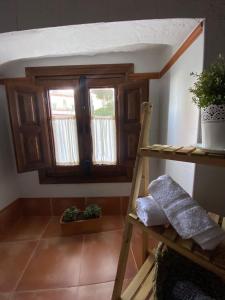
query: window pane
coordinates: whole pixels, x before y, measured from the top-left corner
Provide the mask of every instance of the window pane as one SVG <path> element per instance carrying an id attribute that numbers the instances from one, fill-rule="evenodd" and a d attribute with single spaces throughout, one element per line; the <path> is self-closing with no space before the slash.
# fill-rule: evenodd
<path id="1" fill-rule="evenodd" d="M 89 90 L 90 103 L 91 107 L 91 126 L 93 146 L 93 164 L 97 164 L 112 165 L 117 163 L 116 155 L 117 151 L 116 138 L 116 133 L 115 110 L 115 88 L 95 88 Z"/>
<path id="2" fill-rule="evenodd" d="M 51 117 L 53 131 L 55 152 L 56 161 L 56 165 L 61 166 L 67 166 L 78 165 L 79 163 L 78 141 L 77 134 L 77 129 L 75 109 L 74 96 L 74 89 L 65 89 L 61 90 L 57 89 L 58 90 L 50 90 L 49 93 L 50 97 L 51 113 Z"/>

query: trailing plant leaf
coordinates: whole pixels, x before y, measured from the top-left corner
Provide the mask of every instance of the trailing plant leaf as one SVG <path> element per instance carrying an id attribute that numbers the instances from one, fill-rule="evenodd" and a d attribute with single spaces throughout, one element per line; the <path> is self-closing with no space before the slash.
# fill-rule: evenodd
<path id="1" fill-rule="evenodd" d="M 63 221 L 66 222 L 71 222 L 77 219 L 77 217 L 79 213 L 79 209 L 78 209 L 75 207 L 71 207 L 69 208 L 68 208 L 64 211 L 63 216 Z"/>
<path id="2" fill-rule="evenodd" d="M 213 104 L 218 105 L 225 104 L 225 58 L 220 54 L 215 63 L 211 64 L 208 69 L 199 74 L 193 73 L 190 74 L 197 79 L 190 91 L 194 96 L 192 97 L 193 101 L 199 108 L 206 107 Z"/>
<path id="3" fill-rule="evenodd" d="M 87 206 L 84 211 L 84 215 L 85 219 L 96 218 L 100 217 L 102 211 L 100 207 L 99 206 L 95 204 L 90 204 L 92 205 Z"/>

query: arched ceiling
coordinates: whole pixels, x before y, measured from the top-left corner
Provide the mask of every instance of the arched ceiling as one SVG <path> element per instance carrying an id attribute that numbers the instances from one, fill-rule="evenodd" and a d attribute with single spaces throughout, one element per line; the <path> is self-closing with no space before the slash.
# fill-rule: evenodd
<path id="1" fill-rule="evenodd" d="M 0 66 L 11 61 L 22 59 L 28 59 L 46 57 L 68 56 L 75 55 L 94 55 L 98 53 L 103 53 L 127 51 L 134 51 L 142 49 L 157 47 L 161 48 L 168 45 L 175 49 L 180 45 L 201 21 L 201 19 L 155 19 L 153 20 L 145 20 L 89 24 L 66 26 L 29 30 L 6 33 L 0 34 Z"/>

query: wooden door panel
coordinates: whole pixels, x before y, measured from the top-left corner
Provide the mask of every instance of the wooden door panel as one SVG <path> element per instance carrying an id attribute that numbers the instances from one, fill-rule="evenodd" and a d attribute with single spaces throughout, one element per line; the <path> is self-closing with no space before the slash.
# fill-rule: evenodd
<path id="1" fill-rule="evenodd" d="M 34 93 L 27 94 L 23 93 L 20 93 L 20 91 L 15 91 L 16 95 L 15 96 L 16 100 L 16 104 L 18 108 L 19 113 L 18 117 L 18 121 L 21 127 L 23 125 L 28 125 L 28 126 L 32 124 L 37 126 L 40 122 L 39 113 L 37 106 L 37 95 Z"/>
<path id="2" fill-rule="evenodd" d="M 21 136 L 22 140 L 22 144 L 24 147 L 24 152 L 26 159 L 26 161 L 30 163 L 34 163 L 38 162 L 41 163 L 43 159 L 42 154 L 43 153 L 42 149 L 43 145 L 40 143 L 41 139 L 40 135 L 28 135 L 22 134 Z"/>
<path id="3" fill-rule="evenodd" d="M 40 86 L 37 86 L 28 79 L 20 80 L 15 79 L 7 81 L 7 90 L 9 109 L 14 142 L 17 165 L 18 172 L 24 172 L 38 169 L 50 166 L 52 161 L 51 156 L 47 120 L 46 105 L 43 90 Z"/>
<path id="4" fill-rule="evenodd" d="M 129 133 L 127 136 L 127 140 L 125 144 L 126 144 L 127 148 L 125 151 L 127 152 L 127 159 L 132 160 L 136 158 L 137 147 L 138 145 L 139 135 L 138 137 L 139 132 L 132 132 L 134 133 Z"/>
<path id="5" fill-rule="evenodd" d="M 118 91 L 118 101 L 119 135 L 119 141 L 120 139 L 119 148 L 120 146 L 119 152 L 120 164 L 126 166 L 128 175 L 130 178 L 132 175 L 132 169 L 134 165 L 138 145 L 139 137 L 141 126 L 141 103 L 147 101 L 148 101 L 148 87 L 149 83 L 146 79 L 142 81 L 138 81 L 130 82 L 120 85 Z"/>
<path id="6" fill-rule="evenodd" d="M 139 122 L 140 118 L 140 104 L 139 106 L 140 100 L 140 96 L 139 89 L 132 89 L 134 90 L 129 90 L 125 92 L 125 97 L 124 101 L 125 101 L 126 110 L 125 115 L 127 122 L 135 122 L 133 121 Z"/>

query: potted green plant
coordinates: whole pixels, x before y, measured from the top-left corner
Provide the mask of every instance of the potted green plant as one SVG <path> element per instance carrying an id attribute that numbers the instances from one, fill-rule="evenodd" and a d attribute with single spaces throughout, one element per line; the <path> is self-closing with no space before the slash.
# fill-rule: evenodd
<path id="1" fill-rule="evenodd" d="M 101 231 L 102 225 L 102 217 L 101 219 L 102 213 L 101 209 L 98 205 L 94 204 L 91 204 L 86 207 L 84 211 L 81 211 L 75 207 L 71 207 L 66 209 L 63 213 L 60 219 L 60 223 L 61 229 L 63 235 L 70 235 L 86 233 L 90 233 L 97 232 Z"/>
<path id="2" fill-rule="evenodd" d="M 193 101 L 201 110 L 202 143 L 202 147 L 210 149 L 225 149 L 225 58 L 220 54 L 215 63 L 211 64 L 208 69 L 199 74 L 191 73 L 197 79 L 193 86 L 190 90 L 193 94 Z"/>
<path id="3" fill-rule="evenodd" d="M 86 219 L 99 218 L 101 215 L 101 209 L 98 205 L 94 204 L 90 204 L 90 205 L 86 207 L 83 213 L 84 214 L 84 218 Z"/>
<path id="4" fill-rule="evenodd" d="M 71 207 L 69 208 L 68 208 L 64 211 L 63 216 L 63 222 L 67 223 L 70 222 L 77 220 L 79 212 L 79 210 L 75 207 Z"/>

